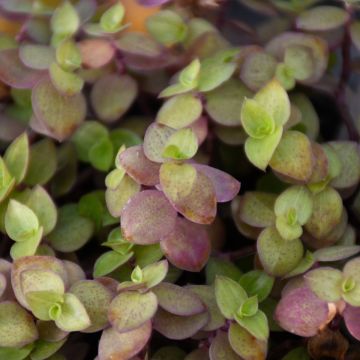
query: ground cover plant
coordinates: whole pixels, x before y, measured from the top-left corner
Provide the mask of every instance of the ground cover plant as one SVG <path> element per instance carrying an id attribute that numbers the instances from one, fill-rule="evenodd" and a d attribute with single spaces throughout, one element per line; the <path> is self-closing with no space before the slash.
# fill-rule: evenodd
<path id="1" fill-rule="evenodd" d="M 358 1 L 275 0 L 0 0 L 0 360 L 309 360 L 360 360 L 360 246 L 357 241 L 360 223 L 360 109 L 358 95 L 360 28 Z"/>

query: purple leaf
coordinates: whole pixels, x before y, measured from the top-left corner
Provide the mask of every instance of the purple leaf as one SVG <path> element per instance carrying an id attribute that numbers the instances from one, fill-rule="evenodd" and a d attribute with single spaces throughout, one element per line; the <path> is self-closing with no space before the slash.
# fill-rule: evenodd
<path id="1" fill-rule="evenodd" d="M 172 0 L 137 0 L 137 1 L 140 5 L 149 7 L 154 6 L 159 6 L 167 3 L 171 1 Z"/>
<path id="2" fill-rule="evenodd" d="M 347 305 L 343 314 L 344 320 L 347 328 L 351 335 L 360 341 L 360 321 L 359 323 L 360 315 L 360 307 L 355 307 L 348 305 Z"/>

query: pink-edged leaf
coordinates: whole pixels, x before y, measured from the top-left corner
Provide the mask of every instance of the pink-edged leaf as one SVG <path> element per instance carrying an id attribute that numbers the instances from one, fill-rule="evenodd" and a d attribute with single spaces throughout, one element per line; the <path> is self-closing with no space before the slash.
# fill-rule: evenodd
<path id="1" fill-rule="evenodd" d="M 11 142 L 13 140 L 26 130 L 26 127 L 24 123 L 13 118 L 12 118 L 3 112 L 1 112 L 0 115 L 0 140 L 7 142 Z"/>
<path id="2" fill-rule="evenodd" d="M 18 49 L 7 49 L 0 51 L 0 80 L 11 87 L 25 89 L 30 89 L 43 77 L 45 73 L 41 71 L 34 70 L 26 67 L 20 60 L 18 52 Z"/>
<path id="3" fill-rule="evenodd" d="M 70 136 L 83 121 L 85 119 L 86 111 L 86 103 L 84 95 L 82 93 L 72 96 L 65 96 L 58 92 L 49 78 L 45 78 L 37 83 L 32 92 L 32 103 L 35 116 L 38 120 L 38 124 L 42 124 L 48 131 L 50 136 L 60 141 L 65 139 Z"/>
<path id="4" fill-rule="evenodd" d="M 209 317 L 208 313 L 205 312 L 191 316 L 181 316 L 175 315 L 165 311 L 166 310 L 159 309 L 154 319 L 153 325 L 155 330 L 156 330 L 167 338 L 175 340 L 180 340 L 188 338 L 194 335 L 208 323 Z"/>
<path id="5" fill-rule="evenodd" d="M 320 299 L 307 287 L 299 287 L 285 294 L 277 305 L 275 312 L 275 318 L 282 328 L 287 331 L 303 337 L 310 337 L 316 335 L 320 327 L 326 322 L 329 311 L 327 302 Z"/>
<path id="6" fill-rule="evenodd" d="M 189 126 L 194 132 L 198 140 L 199 147 L 203 142 L 204 142 L 207 136 L 208 132 L 208 118 L 204 116 L 201 116 L 201 117 Z"/>
<path id="7" fill-rule="evenodd" d="M 147 343 L 151 335 L 152 328 L 150 320 L 140 327 L 131 331 L 123 333 L 119 333 L 113 328 L 109 328 L 103 331 L 101 338 L 100 338 L 98 355 L 100 360 L 125 360 L 130 359 L 142 350 Z"/>
<path id="8" fill-rule="evenodd" d="M 229 342 L 227 334 L 223 331 L 219 331 L 216 336 L 212 341 L 209 351 L 210 356 L 210 360 L 241 360 L 241 359 L 232 348 Z"/>
<path id="9" fill-rule="evenodd" d="M 238 193 L 240 189 L 240 182 L 231 176 L 224 172 L 215 168 L 205 165 L 197 164 L 193 164 L 194 167 L 209 178 L 215 190 L 217 202 L 227 202 L 232 200 Z"/>
<path id="10" fill-rule="evenodd" d="M 211 181 L 208 177 L 201 172 L 195 169 L 196 173 L 193 173 L 194 177 L 191 182 L 187 185 L 185 177 L 188 171 L 190 175 L 192 165 L 186 164 L 179 165 L 170 163 L 164 163 L 160 169 L 160 183 L 164 193 L 169 200 L 178 212 L 180 212 L 184 217 L 193 222 L 200 224 L 211 224 L 215 218 L 217 209 L 216 204 L 216 197 L 215 190 Z"/>
<path id="11" fill-rule="evenodd" d="M 171 1 L 169 0 L 137 0 L 137 1 L 140 5 L 149 7 L 154 6 L 159 6 L 167 3 Z"/>
<path id="12" fill-rule="evenodd" d="M 347 304 L 344 312 L 343 315 L 346 326 L 351 335 L 360 341 L 360 324 L 359 320 L 360 316 L 360 307 L 354 307 Z"/>
<path id="13" fill-rule="evenodd" d="M 119 155 L 119 162 L 125 170 L 129 176 L 131 176 L 134 180 L 140 184 L 148 186 L 153 186 L 160 183 L 159 176 L 160 165 L 150 160 L 145 156 L 142 145 L 139 145 L 128 148 Z"/>
<path id="14" fill-rule="evenodd" d="M 82 62 L 83 66 L 87 68 L 96 69 L 104 66 L 110 62 L 114 57 L 115 53 L 115 49 L 108 40 L 104 39 L 86 39 L 79 42 L 78 45 L 81 54 Z"/>
<path id="15" fill-rule="evenodd" d="M 204 305 L 198 296 L 194 293 L 187 289 L 180 286 L 169 283 L 161 283 L 154 288 L 153 291 L 157 297 L 160 307 L 169 312 L 176 315 L 183 316 L 189 316 L 204 312 L 206 309 Z"/>
<path id="16" fill-rule="evenodd" d="M 123 235 L 129 241 L 138 244 L 144 245 L 158 243 L 161 239 L 169 234 L 174 229 L 176 220 L 177 213 L 163 194 L 162 192 L 155 190 L 145 190 L 133 196 L 125 206 L 121 215 L 121 224 Z"/>
<path id="17" fill-rule="evenodd" d="M 163 251 L 169 261 L 178 268 L 188 271 L 197 272 L 203 268 L 209 258 L 211 246 L 206 229 L 183 218 L 178 218 L 175 227 L 172 232 L 165 237 L 160 243 L 162 251 Z"/>

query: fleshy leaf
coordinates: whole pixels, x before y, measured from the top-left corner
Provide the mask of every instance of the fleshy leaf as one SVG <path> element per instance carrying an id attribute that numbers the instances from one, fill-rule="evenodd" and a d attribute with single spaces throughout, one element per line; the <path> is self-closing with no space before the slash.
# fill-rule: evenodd
<path id="1" fill-rule="evenodd" d="M 152 360 L 168 360 L 172 359 L 173 360 L 183 360 L 186 355 L 185 351 L 176 346 L 164 346 L 157 350 L 152 357 Z"/>
<path id="2" fill-rule="evenodd" d="M 80 20 L 75 8 L 69 1 L 66 1 L 58 7 L 57 7 L 52 16 L 51 21 L 51 28 L 55 34 L 58 34 L 64 37 L 67 37 L 73 35 L 77 31 L 80 24 Z"/>
<path id="3" fill-rule="evenodd" d="M 231 261 L 214 257 L 211 257 L 207 263 L 206 268 L 206 282 L 209 284 L 213 284 L 217 275 L 221 275 L 231 279 L 237 281 L 239 280 L 242 274 L 241 270 Z"/>
<path id="4" fill-rule="evenodd" d="M 152 288 L 157 285 L 161 283 L 165 278 L 168 272 L 168 267 L 169 269 L 168 262 L 165 260 L 161 260 L 163 261 L 156 262 L 149 264 L 142 269 L 143 277 L 143 281 L 146 285 L 148 289 Z"/>
<path id="5" fill-rule="evenodd" d="M 115 50 L 111 43 L 105 39 L 89 38 L 91 39 L 85 39 L 77 43 L 81 55 L 80 60 L 85 67 L 92 69 L 97 69 L 102 67 L 108 64 L 113 58 L 115 54 Z"/>
<path id="6" fill-rule="evenodd" d="M 231 347 L 226 333 L 222 331 L 220 331 L 212 341 L 211 344 L 209 351 L 210 356 L 210 360 L 239 360 L 241 359 L 235 352 Z"/>
<path id="7" fill-rule="evenodd" d="M 307 287 L 301 287 L 293 290 L 283 296 L 277 306 L 275 314 L 275 319 L 283 329 L 287 331 L 303 337 L 310 337 L 316 335 L 321 325 L 325 323 L 327 319 L 329 311 L 327 302 L 320 299 Z"/>
<path id="8" fill-rule="evenodd" d="M 70 97 L 63 95 L 56 89 L 48 78 L 44 78 L 43 80 L 39 81 L 33 89 L 32 94 L 32 103 L 35 116 L 45 127 L 49 133 L 49 135 L 60 141 L 62 141 L 70 136 L 74 131 L 84 120 L 86 113 L 86 104 L 84 96 L 80 93 Z"/>
<path id="9" fill-rule="evenodd" d="M 124 237 L 129 241 L 138 244 L 147 245 L 159 242 L 162 238 L 170 233 L 174 229 L 176 217 L 176 212 L 163 194 L 156 190 L 145 190 L 133 196 L 125 206 L 121 215 L 121 226 Z"/>
<path id="10" fill-rule="evenodd" d="M 105 172 L 109 170 L 113 162 L 114 154 L 114 149 L 113 144 L 108 137 L 102 137 L 94 143 L 90 150 L 88 154 L 89 158 L 89 161 L 95 169 Z"/>
<path id="11" fill-rule="evenodd" d="M 239 282 L 249 296 L 257 295 L 259 302 L 263 301 L 267 298 L 271 291 L 274 283 L 274 278 L 259 270 L 253 270 L 241 276 Z"/>
<path id="12" fill-rule="evenodd" d="M 314 257 L 315 257 L 317 261 L 327 262 L 332 261 L 337 261 L 345 259 L 354 255 L 360 252 L 360 246 L 356 245 L 351 246 L 341 245 L 334 245 L 336 246 L 327 247 L 320 249 L 316 250 L 314 253 Z"/>
<path id="13" fill-rule="evenodd" d="M 160 124 L 165 125 L 174 129 L 180 129 L 186 127 L 190 125 L 199 118 L 202 112 L 202 104 L 200 99 L 190 92 L 186 94 L 178 95 L 171 98 L 166 101 L 162 106 L 159 111 L 157 115 L 156 121 Z"/>
<path id="14" fill-rule="evenodd" d="M 346 23 L 349 17 L 348 13 L 343 9 L 338 7 L 332 6 L 318 6 L 303 12 L 300 14 L 296 20 L 296 26 L 300 29 L 308 31 L 326 31 L 338 28 Z"/>
<path id="15" fill-rule="evenodd" d="M 125 254 L 121 254 L 115 251 L 110 251 L 101 255 L 96 261 L 94 267 L 94 271 L 93 273 L 94 277 L 99 277 L 104 276 L 110 273 L 118 268 L 122 265 L 126 263 L 133 255 L 133 251 Z"/>
<path id="16" fill-rule="evenodd" d="M 176 160 L 186 160 L 192 158 L 196 153 L 198 149 L 198 142 L 195 132 L 190 128 L 185 128 L 178 130 L 173 134 L 169 137 L 165 145 L 162 155 L 165 158 L 170 158 Z"/>
<path id="17" fill-rule="evenodd" d="M 311 176 L 313 169 L 313 157 L 311 144 L 306 135 L 296 131 L 287 131 L 283 136 L 270 162 L 270 165 L 273 170 L 285 176 L 298 181 L 306 182 Z"/>
<path id="18" fill-rule="evenodd" d="M 49 342 L 42 340 L 41 339 L 36 342 L 35 347 L 31 354 L 31 360 L 42 360 L 47 359 L 54 360 L 51 356 L 53 355 L 63 346 L 67 339 L 66 338 L 55 342 Z"/>
<path id="19" fill-rule="evenodd" d="M 155 330 L 156 330 L 168 339 L 179 340 L 185 339 L 191 337 L 207 324 L 209 317 L 208 313 L 205 312 L 191 316 L 180 316 L 169 313 L 161 309 L 159 309 L 154 319 L 153 325 Z"/>
<path id="20" fill-rule="evenodd" d="M 140 184 L 148 186 L 154 186 L 160 183 L 159 176 L 160 164 L 151 161 L 144 155 L 143 147 L 139 145 L 131 147 L 122 152 L 118 157 L 119 164 L 125 169 L 127 174 Z"/>
<path id="21" fill-rule="evenodd" d="M 97 80 L 92 89 L 91 94 L 91 102 L 98 117 L 106 123 L 111 123 L 119 119 L 131 106 L 138 92 L 136 83 L 130 76 L 126 75 L 106 74 Z"/>
<path id="22" fill-rule="evenodd" d="M 33 314 L 39 319 L 44 321 L 48 321 L 52 320 L 49 314 L 51 307 L 55 304 L 61 304 L 63 301 L 63 295 L 53 291 L 30 291 L 25 294 L 26 295 L 26 299 L 28 303 Z"/>
<path id="23" fill-rule="evenodd" d="M 58 64 L 54 62 L 50 65 L 49 72 L 52 83 L 55 87 L 61 94 L 69 96 L 73 96 L 81 92 L 84 85 L 84 81 L 81 77 L 74 73 L 63 70 Z"/>
<path id="24" fill-rule="evenodd" d="M 175 315 L 184 316 L 189 316 L 201 313 L 205 311 L 205 307 L 197 295 L 193 294 L 190 290 L 170 283 L 162 283 L 155 287 L 153 290 L 158 300 L 160 307 L 169 312 Z"/>
<path id="25" fill-rule="evenodd" d="M 334 302 L 338 301 L 341 297 L 341 284 L 343 279 L 341 271 L 329 267 L 327 268 L 320 268 L 313 270 L 309 272 L 305 275 L 305 279 L 307 284 L 314 293 L 321 299 L 328 302 Z"/>
<path id="26" fill-rule="evenodd" d="M 17 201 L 12 199 L 9 203 L 5 216 L 5 228 L 7 233 L 9 237 L 15 241 L 25 241 L 31 237 L 36 233 L 39 228 L 39 221 L 36 215 L 28 206 L 24 205 Z"/>
<path id="27" fill-rule="evenodd" d="M 147 343 L 151 335 L 152 329 L 151 322 L 149 321 L 144 324 L 136 329 L 128 332 L 122 333 L 117 332 L 114 328 L 111 327 L 104 330 L 100 339 L 99 346 L 99 360 L 107 360 L 111 358 L 125 359 L 129 359 L 136 355 Z"/>
<path id="28" fill-rule="evenodd" d="M 17 259 L 24 256 L 30 256 L 36 254 L 39 245 L 43 235 L 43 228 L 39 227 L 37 231 L 31 236 L 25 240 L 20 242 L 15 242 L 12 246 L 10 250 L 10 254 L 12 259 Z"/>
<path id="29" fill-rule="evenodd" d="M 76 44 L 73 40 L 69 39 L 63 41 L 57 46 L 56 51 L 56 60 L 58 64 L 63 70 L 71 72 L 77 69 L 81 66 L 82 60 L 80 51 Z"/>
<path id="30" fill-rule="evenodd" d="M 284 58 L 284 62 L 286 66 L 290 69 L 295 79 L 300 80 L 304 80 L 308 79 L 312 75 L 313 69 L 313 62 L 312 55 L 309 49 L 303 46 L 291 46 L 286 49 Z"/>
<path id="31" fill-rule="evenodd" d="M 193 222 L 201 224 L 210 224 L 214 220 L 216 213 L 216 200 L 215 191 L 210 179 L 195 169 L 192 165 L 188 164 L 164 163 L 160 169 L 160 182 L 163 192 L 170 201 L 177 211 L 181 213 L 185 217 Z"/>
<path id="32" fill-rule="evenodd" d="M 0 186 L 0 202 L 6 198 L 12 190 L 16 184 L 16 180 L 12 176 L 9 171 L 2 157 L 0 157 L 0 177 L 1 181 Z"/>
<path id="33" fill-rule="evenodd" d="M 298 239 L 291 241 L 287 241 L 282 238 L 274 227 L 269 227 L 262 231 L 258 238 L 257 244 L 257 248 L 261 263 L 267 273 L 274 276 L 283 276 L 285 275 L 296 267 L 302 258 L 303 254 L 303 247 L 302 242 Z"/>
<path id="34" fill-rule="evenodd" d="M 86 311 L 85 307 L 75 295 L 70 293 L 66 293 L 64 297 L 64 302 L 61 307 L 61 314 L 57 320 L 55 321 L 57 326 L 61 329 L 65 331 L 80 331 L 85 329 L 89 327 L 91 323 L 89 316 Z"/>
<path id="35" fill-rule="evenodd" d="M 110 305 L 108 314 L 109 320 L 113 327 L 120 333 L 128 332 L 140 327 L 153 318 L 157 309 L 158 305 L 157 299 L 153 292 L 140 293 L 135 291 L 125 291 L 116 296 L 112 301 Z"/>
<path id="36" fill-rule="evenodd" d="M 21 360 L 26 359 L 31 352 L 32 352 L 34 346 L 33 344 L 29 344 L 20 348 L 6 347 L 1 347 L 0 350 L 0 358 L 6 359 L 9 360 Z"/>
<path id="37" fill-rule="evenodd" d="M 49 234 L 48 239 L 54 249 L 63 252 L 70 252 L 75 251 L 82 247 L 91 237 L 94 231 L 94 223 L 87 218 L 82 216 L 78 213 L 77 205 L 72 204 L 68 204 L 59 209 L 57 224 L 53 231 Z"/>
<path id="38" fill-rule="evenodd" d="M 240 284 L 230 279 L 223 276 L 217 276 L 215 280 L 215 294 L 217 303 L 220 310 L 224 316 L 228 319 L 233 319 L 235 314 L 238 309 L 247 298 L 246 292 Z"/>
<path id="39" fill-rule="evenodd" d="M 182 218 L 177 218 L 175 227 L 172 232 L 161 241 L 161 248 L 168 260 L 174 265 L 179 268 L 187 271 L 198 272 L 205 266 L 210 254 L 210 242 L 206 230 L 201 226 Z"/>
<path id="40" fill-rule="evenodd" d="M 251 335 L 247 330 L 236 323 L 231 323 L 228 335 L 229 341 L 232 348 L 239 356 L 245 360 L 250 360 L 265 359 L 267 351 L 267 342 L 258 339 Z"/>
<path id="41" fill-rule="evenodd" d="M 38 338 L 38 331 L 31 315 L 25 311 L 22 307 L 15 302 L 5 301 L 0 303 L 0 339 L 0 347 L 21 347 L 31 343 Z"/>
<path id="42" fill-rule="evenodd" d="M 121 2 L 115 2 L 112 6 L 107 9 L 102 15 L 100 19 L 100 25 L 102 29 L 106 32 L 112 33 L 118 31 L 121 27 L 122 22 L 125 14 L 125 9 Z"/>
<path id="43" fill-rule="evenodd" d="M 22 62 L 28 67 L 32 69 L 39 70 L 47 70 L 52 62 L 53 62 L 55 58 L 55 54 L 54 49 L 48 46 L 42 45 L 28 44 L 24 44 L 19 49 L 19 57 Z"/>
<path id="44" fill-rule="evenodd" d="M 343 314 L 345 323 L 348 330 L 352 336 L 358 340 L 360 340 L 360 329 L 358 319 L 360 315 L 360 307 L 355 307 L 348 305 L 347 305 Z"/>
<path id="45" fill-rule="evenodd" d="M 269 336 L 269 330 L 268 321 L 266 315 L 260 310 L 258 311 L 257 311 L 255 315 L 251 316 L 245 316 L 241 317 L 235 316 L 235 320 L 253 336 L 257 338 L 259 340 L 266 341 Z"/>

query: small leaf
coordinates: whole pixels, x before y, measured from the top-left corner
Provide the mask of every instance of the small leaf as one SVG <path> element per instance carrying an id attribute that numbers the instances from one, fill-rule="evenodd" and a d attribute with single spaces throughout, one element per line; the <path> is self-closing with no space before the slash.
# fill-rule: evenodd
<path id="1" fill-rule="evenodd" d="M 317 261 L 327 262 L 332 261 L 337 261 L 345 259 L 350 257 L 360 252 L 360 246 L 356 245 L 351 246 L 341 245 L 337 245 L 335 246 L 328 247 L 320 249 L 319 249 L 314 252 L 314 256 Z"/>
<path id="2" fill-rule="evenodd" d="M 5 163 L 10 173 L 15 179 L 17 184 L 21 183 L 24 179 L 28 169 L 30 152 L 29 145 L 29 140 L 27 135 L 28 134 L 24 133 L 18 137 L 10 144 L 5 153 L 4 158 Z"/>
<path id="3" fill-rule="evenodd" d="M 211 344 L 209 351 L 210 356 L 210 360 L 239 360 L 241 359 L 234 351 L 231 347 L 226 333 L 222 331 L 220 331 L 212 341 Z"/>
<path id="4" fill-rule="evenodd" d="M 39 360 L 52 359 L 51 356 L 53 355 L 63 346 L 67 339 L 66 338 L 59 341 L 53 342 L 49 342 L 42 340 L 38 340 L 35 345 L 35 348 L 31 354 L 31 360 Z"/>
<path id="5" fill-rule="evenodd" d="M 170 136 L 166 143 L 163 151 L 162 156 L 166 158 L 170 158 L 176 160 L 186 160 L 192 158 L 196 153 L 198 149 L 198 141 L 196 136 L 194 132 L 191 128 L 185 128 L 179 130 Z"/>
<path id="6" fill-rule="evenodd" d="M 234 319 L 252 335 L 258 339 L 264 341 L 266 341 L 269 336 L 269 330 L 268 321 L 266 316 L 260 309 L 255 315 L 247 317 L 243 317 L 239 318 L 237 315 Z"/>
<path id="7" fill-rule="evenodd" d="M 45 45 L 31 44 L 25 44 L 19 47 L 19 57 L 22 62 L 28 67 L 32 69 L 39 70 L 47 70 L 52 62 L 53 62 L 55 58 L 55 54 L 54 49 L 50 47 Z"/>
<path id="8" fill-rule="evenodd" d="M 156 296 L 151 291 L 146 293 L 141 293 L 134 291 L 125 291 L 116 296 L 110 304 L 108 316 L 109 316 L 109 320 L 112 325 L 118 332 L 122 333 L 131 331 L 143 325 L 154 317 L 158 305 Z"/>
<path id="9" fill-rule="evenodd" d="M 217 303 L 220 310 L 224 316 L 228 319 L 233 319 L 235 314 L 238 309 L 247 298 L 247 294 L 240 284 L 230 279 L 223 276 L 217 276 L 215 280 L 215 294 Z"/>
<path id="10" fill-rule="evenodd" d="M 101 277 L 106 275 L 112 272 L 127 262 L 133 255 L 133 251 L 126 254 L 120 254 L 115 251 L 110 251 L 101 255 L 96 261 L 94 267 L 94 271 L 93 273 L 94 277 Z"/>
<path id="11" fill-rule="evenodd" d="M 313 62 L 312 55 L 309 49 L 304 46 L 291 46 L 285 49 L 285 53 L 284 62 L 288 68 L 290 68 L 292 72 L 295 79 L 302 81 L 310 78 L 313 72 Z"/>
<path id="12" fill-rule="evenodd" d="M 64 295 L 53 291 L 30 291 L 25 294 L 26 295 L 26 299 L 28 303 L 33 314 L 39 319 L 44 321 L 48 321 L 52 320 L 49 314 L 51 309 L 54 304 L 59 304 L 63 303 Z"/>
<path id="13" fill-rule="evenodd" d="M 258 299 L 256 295 L 251 297 L 250 297 L 243 302 L 237 311 L 235 317 L 237 317 L 241 319 L 244 317 L 250 317 L 255 316 L 258 311 Z"/>
<path id="14" fill-rule="evenodd" d="M 266 299 L 269 295 L 272 289 L 274 282 L 274 278 L 268 275 L 264 272 L 259 270 L 253 270 L 241 276 L 239 282 L 241 286 L 242 286 L 249 296 L 257 295 L 258 301 L 261 302 Z"/>
<path id="15" fill-rule="evenodd" d="M 125 9 L 121 2 L 116 2 L 116 3 L 106 10 L 102 15 L 100 19 L 100 25 L 102 29 L 106 32 L 110 32 L 109 33 L 117 31 L 121 26 L 125 13 Z"/>
<path id="16" fill-rule="evenodd" d="M 16 183 L 16 182 L 15 178 L 13 178 L 8 169 L 3 159 L 0 156 L 0 202 L 6 198 L 12 190 Z"/>
<path id="17" fill-rule="evenodd" d="M 64 302 L 61 307 L 61 314 L 55 322 L 57 326 L 61 329 L 65 331 L 80 331 L 90 326 L 91 322 L 89 317 L 84 306 L 76 296 L 70 293 L 66 293 L 64 297 Z"/>
<path id="18" fill-rule="evenodd" d="M 72 35 L 77 32 L 78 28 L 80 24 L 80 20 L 75 8 L 73 6 L 69 1 L 65 1 L 58 7 L 57 7 L 52 16 L 51 21 L 51 28 L 54 33 L 67 37 Z"/>
<path id="19" fill-rule="evenodd" d="M 143 281 L 146 285 L 148 289 L 152 288 L 161 283 L 165 278 L 168 272 L 168 261 L 164 260 L 145 266 L 142 270 L 143 274 Z"/>
<path id="20" fill-rule="evenodd" d="M 169 10 L 162 10 L 149 17 L 146 21 L 146 27 L 152 37 L 162 44 L 166 46 L 171 46 L 184 40 L 187 33 L 187 26 L 183 19 L 176 12 Z"/>
<path id="21" fill-rule="evenodd" d="M 202 104 L 200 99 L 190 92 L 186 94 L 178 95 L 171 98 L 166 101 L 162 106 L 159 111 L 157 115 L 156 121 L 161 124 L 168 126 L 174 129 L 180 129 L 186 127 L 190 125 L 199 118 L 202 112 Z"/>
<path id="22" fill-rule="evenodd" d="M 304 347 L 297 347 L 286 354 L 281 360 L 310 360 L 310 358 L 307 351 Z"/>
<path id="23" fill-rule="evenodd" d="M 348 330 L 353 337 L 358 340 L 360 339 L 360 332 L 359 323 L 357 320 L 360 314 L 360 307 L 355 307 L 347 305 L 343 314 L 346 326 Z"/>
<path id="24" fill-rule="evenodd" d="M 59 65 L 63 70 L 68 71 L 73 71 L 77 69 L 81 66 L 82 60 L 80 51 L 76 44 L 73 40 L 70 39 L 62 41 L 57 47 L 56 50 L 56 60 Z"/>
<path id="25" fill-rule="evenodd" d="M 85 68 L 95 69 L 99 69 L 111 62 L 115 54 L 115 48 L 113 47 L 111 42 L 105 39 L 97 38 L 86 38 L 77 43 L 79 50 L 80 67 L 81 61 Z M 77 60 L 75 63 L 78 64 Z"/>
<path id="26" fill-rule="evenodd" d="M 10 250 L 10 254 L 12 259 L 17 259 L 24 256 L 28 256 L 35 255 L 42 238 L 43 234 L 43 229 L 44 228 L 40 227 L 39 228 L 32 236 L 25 240 L 20 242 L 15 242 L 12 246 Z"/>
<path id="27" fill-rule="evenodd" d="M 206 282 L 209 284 L 213 284 L 217 275 L 221 275 L 231 279 L 235 281 L 239 280 L 242 274 L 241 270 L 234 264 L 232 262 L 225 260 L 213 257 L 211 257 L 207 263 L 206 268 Z"/>
<path id="28" fill-rule="evenodd" d="M 39 228 L 39 222 L 37 217 L 33 211 L 28 207 L 15 200 L 11 199 L 9 203 L 5 216 L 5 227 L 6 231 L 10 238 L 14 240 L 19 242 L 27 240 L 35 234 Z"/>
<path id="29" fill-rule="evenodd" d="M 103 137 L 96 141 L 92 146 L 89 151 L 88 155 L 90 163 L 98 170 L 105 172 L 109 170 L 113 162 L 114 154 L 114 150 L 113 145 L 111 141 L 108 137 Z"/>
<path id="30" fill-rule="evenodd" d="M 53 84 L 60 93 L 68 96 L 72 96 L 80 93 L 84 85 L 84 81 L 81 77 L 76 74 L 64 70 L 55 62 L 50 65 L 49 72 L 50 77 Z"/>
<path id="31" fill-rule="evenodd" d="M 0 358 L 8 360 L 23 360 L 27 358 L 28 356 L 32 351 L 34 346 L 33 344 L 29 344 L 20 348 L 5 347 L 1 347 L 0 350 Z"/>

